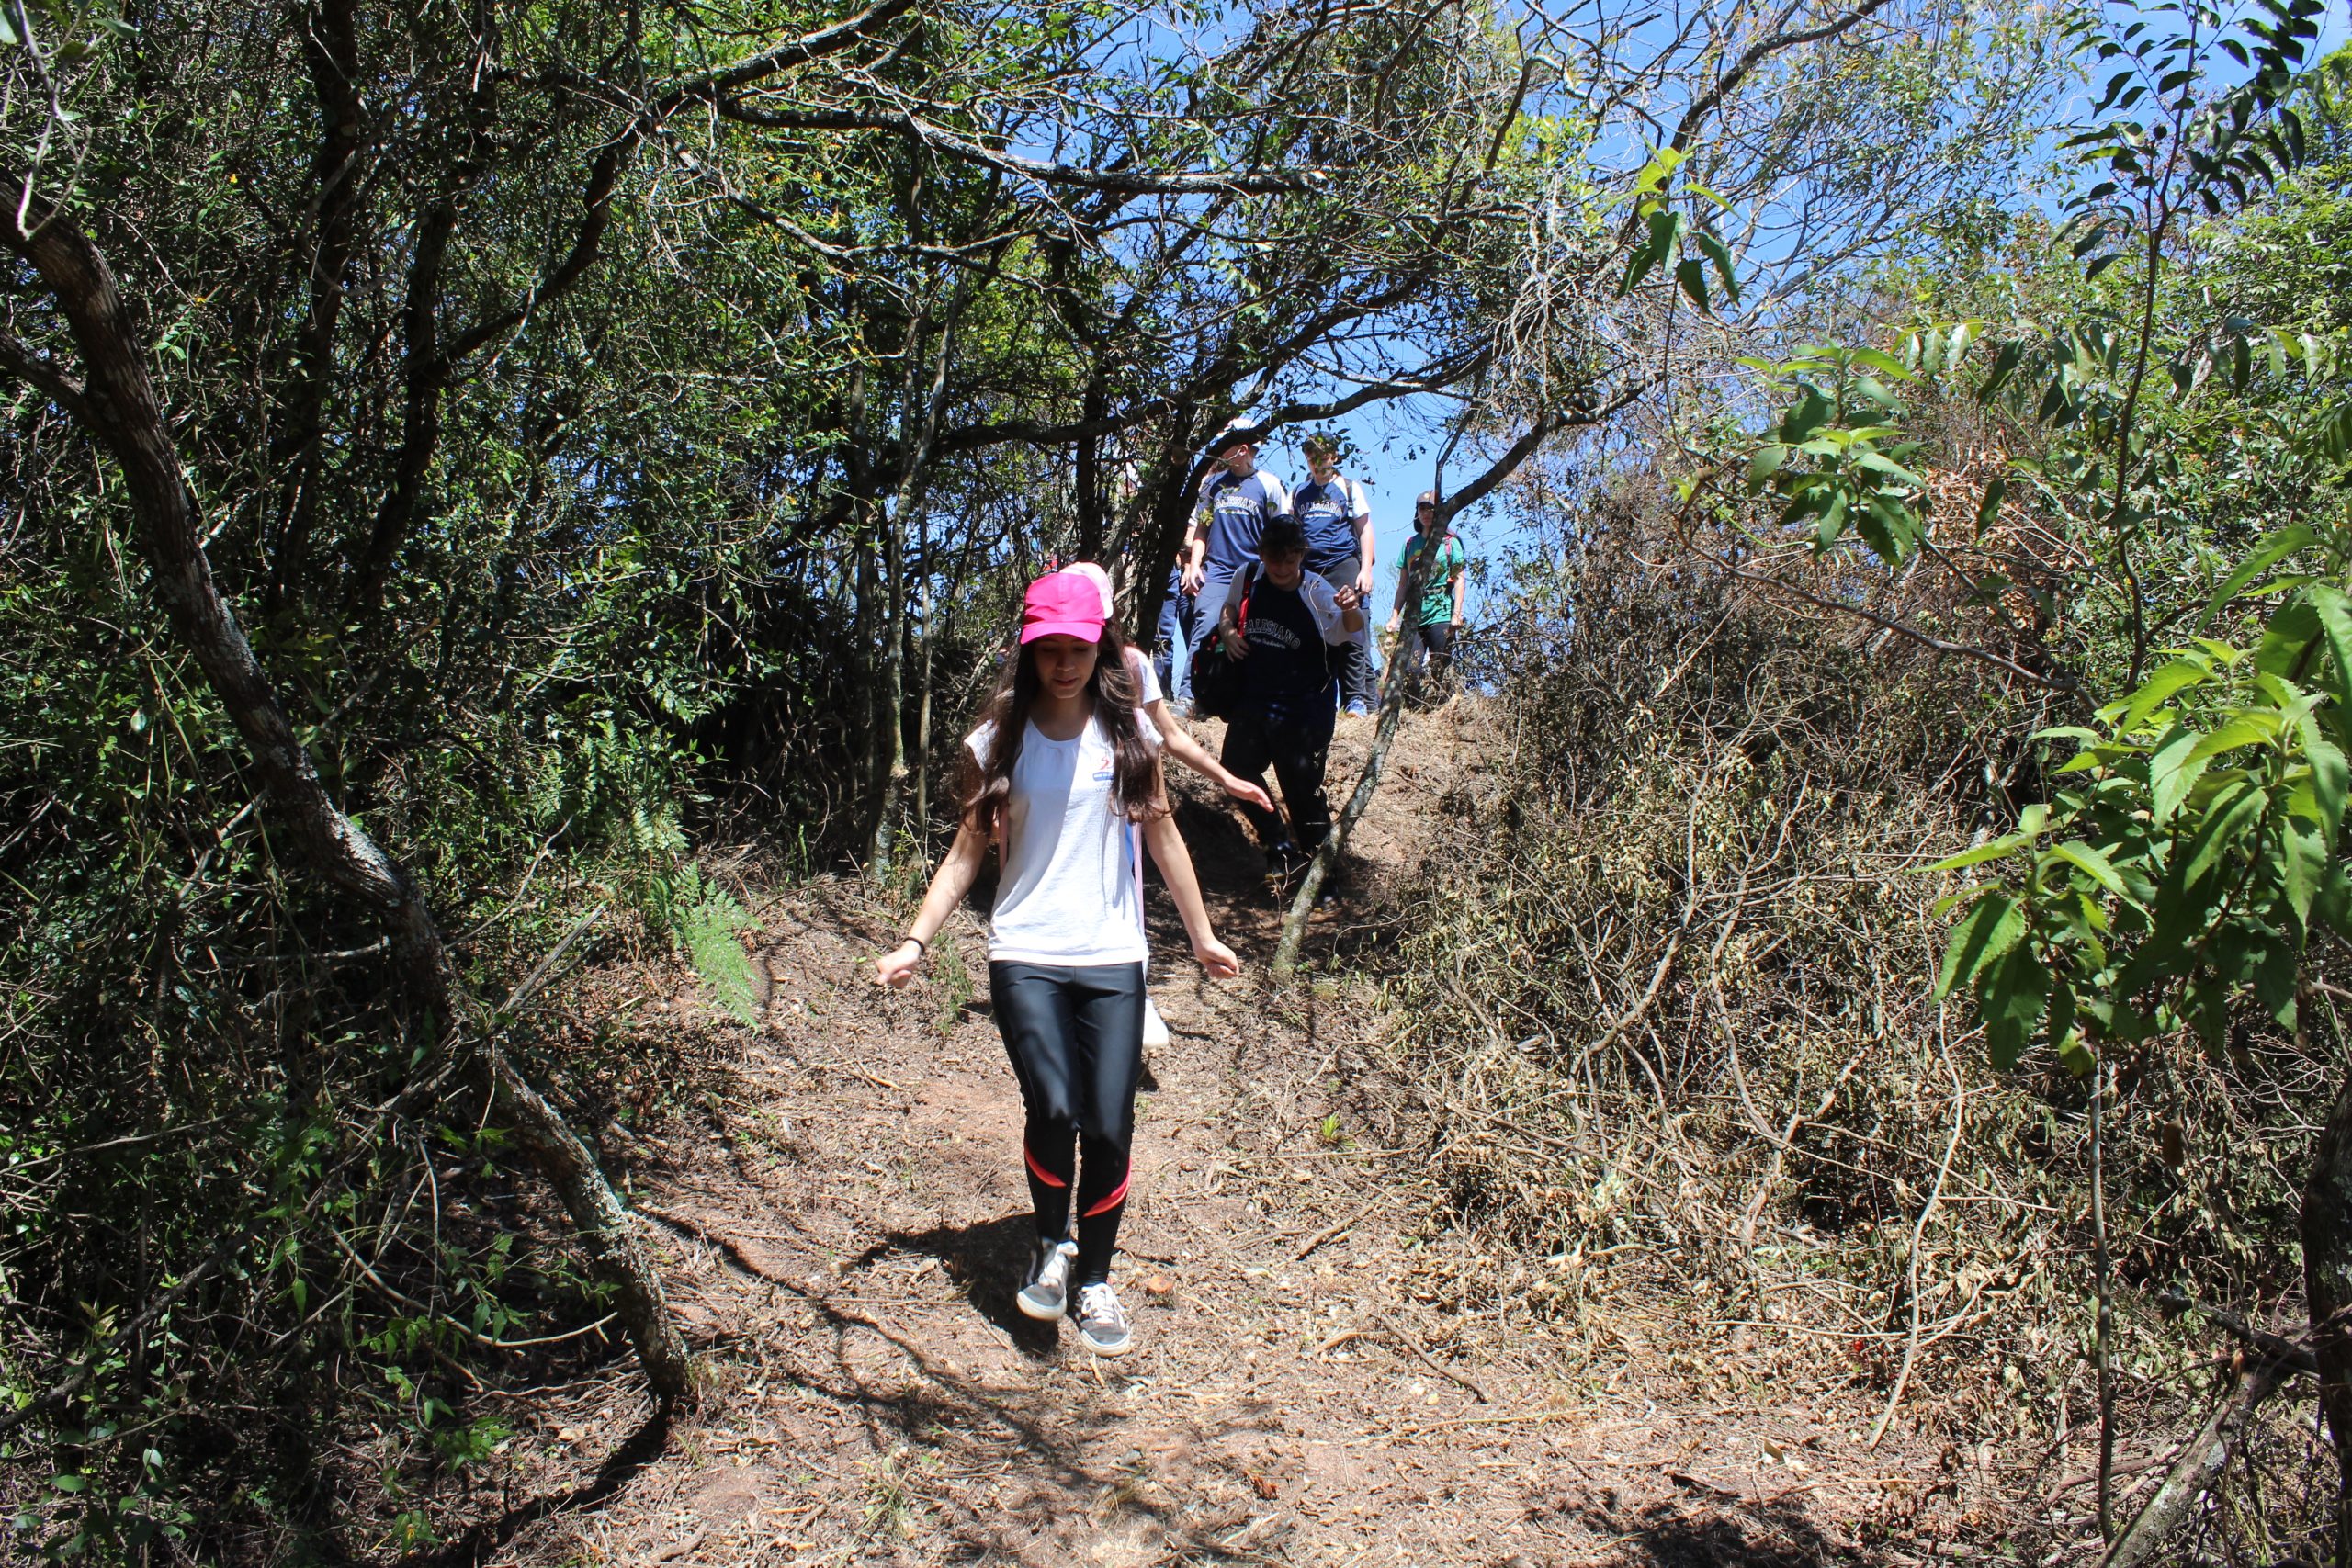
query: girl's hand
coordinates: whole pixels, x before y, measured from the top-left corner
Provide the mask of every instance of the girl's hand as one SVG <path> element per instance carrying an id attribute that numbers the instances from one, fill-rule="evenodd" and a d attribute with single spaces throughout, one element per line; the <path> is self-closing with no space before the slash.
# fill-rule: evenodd
<path id="1" fill-rule="evenodd" d="M 1247 642 L 1238 631 L 1228 626 L 1221 630 L 1221 640 L 1229 657 L 1238 660 L 1246 660 L 1250 655 Z"/>
<path id="2" fill-rule="evenodd" d="M 879 984 L 893 988 L 902 988 L 912 976 L 924 956 L 924 949 L 912 940 L 907 940 L 876 960 L 876 979 Z"/>
<path id="3" fill-rule="evenodd" d="M 1222 786 L 1228 795 L 1237 799 L 1255 806 L 1271 813 L 1274 807 L 1267 792 L 1260 785 L 1227 771 L 1221 781 Z"/>
<path id="4" fill-rule="evenodd" d="M 1212 978 L 1227 979 L 1238 976 L 1240 967 L 1238 958 L 1228 947 L 1212 935 L 1195 940 L 1193 943 L 1193 955 L 1202 967 Z"/>

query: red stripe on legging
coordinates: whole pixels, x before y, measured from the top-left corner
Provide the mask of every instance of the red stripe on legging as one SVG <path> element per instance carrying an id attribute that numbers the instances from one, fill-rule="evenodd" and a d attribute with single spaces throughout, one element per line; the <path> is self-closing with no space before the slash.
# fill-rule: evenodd
<path id="1" fill-rule="evenodd" d="M 1130 1179 L 1124 1179 L 1116 1190 L 1094 1205 L 1083 1211 L 1082 1218 L 1096 1217 L 1119 1205 L 1127 1194 Z"/>
<path id="2" fill-rule="evenodd" d="M 1023 1153 L 1028 1169 L 1041 1181 L 1051 1187 L 1063 1188 L 1069 1185 L 1067 1180 L 1057 1177 L 1044 1167 L 1024 1143 Z"/>

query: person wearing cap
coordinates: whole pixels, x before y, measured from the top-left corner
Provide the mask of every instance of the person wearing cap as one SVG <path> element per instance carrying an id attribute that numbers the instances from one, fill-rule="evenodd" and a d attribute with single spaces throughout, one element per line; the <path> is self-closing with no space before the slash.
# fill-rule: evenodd
<path id="1" fill-rule="evenodd" d="M 1306 570 L 1324 579 L 1335 590 L 1348 586 L 1367 602 L 1373 592 L 1374 563 L 1374 530 L 1368 496 L 1360 483 L 1338 471 L 1336 442 L 1321 434 L 1310 435 L 1301 446 L 1311 477 L 1291 490 L 1292 509 L 1306 536 Z M 1368 715 L 1378 703 L 1368 628 L 1361 628 L 1340 649 L 1340 700 L 1349 715 Z"/>
<path id="2" fill-rule="evenodd" d="M 1150 660 L 1131 643 L 1125 646 L 1125 655 L 1138 691 L 1141 707 L 1161 737 L 1165 753 L 1212 781 L 1241 804 L 1271 813 L 1273 805 L 1261 784 L 1241 777 L 1227 768 L 1200 743 L 1170 711 Z M 1116 620 L 1114 588 L 1108 570 L 1095 562 L 1080 562 L 1062 569 L 1063 572 L 1081 577 L 1099 592 L 1105 621 Z M 1169 1043 L 1168 1028 L 1148 994 L 1145 1000 L 1144 1043 L 1150 1048 Z M 1140 920 L 1143 911 L 1139 902 L 1136 912 Z"/>
<path id="3" fill-rule="evenodd" d="M 1287 834 L 1272 811 L 1244 807 L 1275 877 L 1285 877 L 1303 868 L 1329 834 L 1331 819 L 1323 781 L 1335 723 L 1338 669 L 1336 649 L 1363 626 L 1360 595 L 1352 585 L 1338 589 L 1305 570 L 1306 538 L 1298 521 L 1284 516 L 1268 524 L 1259 542 L 1260 561 L 1236 577 L 1218 618 L 1219 635 L 1240 673 L 1239 698 L 1227 727 L 1221 761 L 1234 773 L 1255 782 L 1272 763 L 1291 825 Z"/>
<path id="4" fill-rule="evenodd" d="M 1257 447 L 1236 427 L 1227 427 L 1210 446 L 1217 466 L 1203 487 L 1182 584 L 1196 594 L 1200 610 L 1194 652 L 1217 632 L 1217 624 L 1210 607 L 1222 604 L 1237 573 L 1257 558 L 1260 536 L 1271 520 L 1292 515 L 1291 497 L 1279 478 L 1256 468 Z"/>
<path id="5" fill-rule="evenodd" d="M 903 987 L 924 960 L 928 946 L 971 888 L 992 840 L 1001 840 L 1001 865 L 989 934 L 990 1003 L 1024 1101 L 1023 1163 L 1036 1224 L 1035 1245 L 1016 1303 L 1025 1315 L 1052 1322 L 1073 1310 L 1081 1341 L 1095 1353 L 1115 1357 L 1132 1348 L 1132 1329 L 1109 1279 L 1118 1228 L 1127 1198 L 1144 1007 L 1145 931 L 1138 914 L 1142 873 L 1129 826 L 1137 825 L 1181 914 L 1196 961 L 1214 978 L 1238 976 L 1238 960 L 1215 935 L 1188 853 L 1171 820 L 1161 769 L 1162 737 L 1142 707 L 1123 642 L 1095 585 L 1081 574 L 1056 571 L 1029 584 L 1018 644 L 964 750 L 958 831 L 902 942 L 875 962 L 881 985 Z"/>
<path id="6" fill-rule="evenodd" d="M 1442 683 L 1448 676 L 1453 639 L 1464 622 L 1463 597 L 1466 555 L 1457 536 L 1442 526 L 1436 493 L 1425 491 L 1416 501 L 1416 531 L 1401 554 L 1396 602 L 1384 631 L 1392 636 L 1410 615 L 1409 641 L 1397 649 L 1396 656 L 1418 662 L 1426 654 L 1428 677 L 1432 683 Z M 1408 606 L 1406 594 L 1419 559 L 1426 554 L 1428 560 L 1419 599 Z"/>

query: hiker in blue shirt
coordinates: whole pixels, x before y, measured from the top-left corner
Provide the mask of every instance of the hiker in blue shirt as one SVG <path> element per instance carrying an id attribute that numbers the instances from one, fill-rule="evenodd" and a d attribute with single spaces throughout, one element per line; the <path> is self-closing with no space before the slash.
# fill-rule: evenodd
<path id="1" fill-rule="evenodd" d="M 1237 664 L 1240 690 L 1227 728 L 1220 761 L 1232 774 L 1255 784 L 1272 765 L 1291 827 L 1287 833 L 1272 812 L 1245 802 L 1243 809 L 1267 854 L 1269 869 L 1278 879 L 1302 870 L 1328 836 L 1331 819 L 1323 780 L 1335 723 L 1339 647 L 1363 627 L 1362 598 L 1352 585 L 1337 590 L 1305 569 L 1306 538 L 1296 519 L 1283 516 L 1268 523 L 1258 543 L 1259 562 L 1235 575 L 1216 623 L 1226 651 Z"/>
<path id="2" fill-rule="evenodd" d="M 1157 674 L 1170 707 L 1181 716 L 1189 716 L 1192 708 L 1191 658 L 1193 645 L 1197 639 L 1199 612 L 1197 596 L 1184 588 L 1183 579 L 1190 554 L 1188 546 L 1180 547 L 1170 570 L 1159 613 L 1157 650 L 1154 660 Z"/>
<path id="3" fill-rule="evenodd" d="M 1230 428 L 1211 446 L 1219 467 L 1203 486 L 1200 506 L 1189 544 L 1189 558 L 1181 584 L 1197 595 L 1199 624 L 1193 644 L 1195 654 L 1216 631 L 1216 606 L 1221 605 L 1237 573 L 1258 558 L 1261 533 L 1273 518 L 1292 516 L 1290 493 L 1279 479 L 1256 468 L 1257 446 Z"/>
<path id="4" fill-rule="evenodd" d="M 1293 514 L 1299 520 L 1306 539 L 1306 570 L 1323 578 L 1335 590 L 1350 586 L 1366 602 L 1373 592 L 1374 562 L 1374 528 L 1369 499 L 1361 484 L 1337 470 L 1337 444 L 1328 436 L 1316 434 L 1301 444 L 1311 478 L 1292 491 Z M 1339 650 L 1341 702 L 1349 715 L 1366 716 L 1378 705 L 1369 628 L 1358 630 Z"/>

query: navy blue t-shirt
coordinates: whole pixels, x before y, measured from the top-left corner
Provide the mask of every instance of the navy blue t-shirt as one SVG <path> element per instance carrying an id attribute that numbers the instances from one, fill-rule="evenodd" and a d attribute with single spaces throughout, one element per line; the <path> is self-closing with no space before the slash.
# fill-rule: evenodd
<path id="1" fill-rule="evenodd" d="M 1336 474 L 1328 484 L 1309 479 L 1292 491 L 1293 513 L 1304 528 L 1306 539 L 1306 569 L 1320 573 L 1334 570 L 1360 552 L 1354 519 L 1369 513 L 1369 503 L 1360 484 L 1345 476 Z"/>
<path id="2" fill-rule="evenodd" d="M 1268 520 L 1290 514 L 1290 495 L 1280 479 L 1261 469 L 1239 480 L 1225 470 L 1213 476 L 1203 489 L 1202 506 L 1207 527 L 1204 566 L 1228 574 L 1256 558 L 1259 539 Z"/>
<path id="3" fill-rule="evenodd" d="M 1250 652 L 1241 664 L 1243 701 L 1273 716 L 1302 711 L 1330 712 L 1335 705 L 1338 666 L 1317 606 L 1320 605 L 1333 630 L 1342 624 L 1329 584 L 1308 573 L 1296 589 L 1277 589 L 1261 572 L 1253 571 L 1246 589 L 1248 600 L 1243 636 Z M 1316 595 L 1317 605 L 1307 603 L 1308 594 Z"/>

